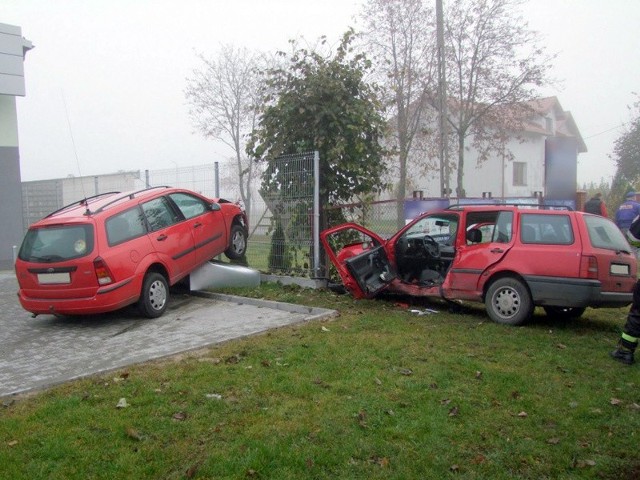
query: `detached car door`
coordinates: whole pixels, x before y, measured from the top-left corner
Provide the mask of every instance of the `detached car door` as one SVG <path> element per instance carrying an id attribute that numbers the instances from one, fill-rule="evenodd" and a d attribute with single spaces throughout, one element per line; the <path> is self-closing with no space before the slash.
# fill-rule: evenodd
<path id="1" fill-rule="evenodd" d="M 381 237 L 361 226 L 353 223 L 348 223 L 321 232 L 320 239 L 327 254 L 341 278 L 344 286 L 355 298 L 370 298 L 388 287 L 390 283 L 396 276 L 385 251 L 385 242 Z"/>

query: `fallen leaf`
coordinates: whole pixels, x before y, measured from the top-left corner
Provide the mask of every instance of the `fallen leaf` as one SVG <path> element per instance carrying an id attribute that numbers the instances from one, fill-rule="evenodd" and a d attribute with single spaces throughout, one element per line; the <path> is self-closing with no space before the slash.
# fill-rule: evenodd
<path id="1" fill-rule="evenodd" d="M 636 409 L 640 409 L 640 405 L 634 402 L 634 403 L 631 404 L 631 408 Z"/>
<path id="2" fill-rule="evenodd" d="M 557 445 L 560 441 L 560 439 L 555 437 L 547 440 L 547 443 L 553 445 Z"/>
<path id="3" fill-rule="evenodd" d="M 619 405 L 623 403 L 622 400 L 615 398 L 611 398 L 610 403 L 610 404 L 615 406 Z"/>
<path id="4" fill-rule="evenodd" d="M 516 415 L 519 417 L 524 418 L 528 417 L 528 414 L 524 411 L 522 411 Z"/>
<path id="5" fill-rule="evenodd" d="M 221 394 L 213 393 L 211 394 L 205 394 L 205 397 L 211 399 L 221 400 L 222 399 L 222 395 Z"/>
<path id="6" fill-rule="evenodd" d="M 475 376 L 476 379 L 481 379 L 482 377 L 482 372 L 480 371 L 476 371 Z"/>
<path id="7" fill-rule="evenodd" d="M 374 382 L 378 385 L 382 385 L 382 381 L 379 378 L 375 377 L 374 380 Z"/>
<path id="8" fill-rule="evenodd" d="M 366 412 L 362 411 L 361 410 L 358 414 L 358 421 L 359 425 L 363 428 L 367 428 L 366 417 Z"/>
<path id="9" fill-rule="evenodd" d="M 312 460 L 313 459 L 307 458 L 305 463 L 306 463 L 307 468 L 311 469 L 314 465 L 314 461 Z"/>
<path id="10" fill-rule="evenodd" d="M 261 361 L 261 365 L 264 367 L 269 367 L 271 366 L 271 362 L 269 360 L 265 359 Z"/>
<path id="11" fill-rule="evenodd" d="M 567 348 L 566 345 L 562 344 L 563 343 L 559 343 L 555 346 L 560 349 L 565 349 Z"/>
<path id="12" fill-rule="evenodd" d="M 486 459 L 485 455 L 479 454 L 477 456 L 472 459 L 472 463 L 476 464 L 480 464 L 485 463 Z"/>
<path id="13" fill-rule="evenodd" d="M 177 412 L 171 417 L 175 420 L 179 421 L 183 421 L 187 418 L 187 414 L 184 412 Z"/>
<path id="14" fill-rule="evenodd" d="M 323 326 L 321 327 L 321 331 L 325 332 L 329 332 L 331 331 L 327 328 Z"/>
<path id="15" fill-rule="evenodd" d="M 453 465 L 448 469 L 452 472 L 457 472 L 459 470 L 459 466 L 456 464 Z"/>
<path id="16" fill-rule="evenodd" d="M 139 441 L 141 441 L 144 439 L 144 435 L 143 435 L 137 430 L 133 428 L 127 428 L 126 431 L 127 436 L 132 439 Z"/>
<path id="17" fill-rule="evenodd" d="M 449 410 L 449 416 L 457 416 L 459 412 L 459 408 L 456 406 L 455 406 Z"/>
<path id="18" fill-rule="evenodd" d="M 126 398 L 120 398 L 116 406 L 116 408 L 124 408 L 129 407 L 129 404 L 127 402 Z"/>
<path id="19" fill-rule="evenodd" d="M 444 399 L 442 400 L 441 400 L 440 404 L 443 405 L 447 405 L 452 401 L 449 399 Z"/>
<path id="20" fill-rule="evenodd" d="M 196 464 L 187 469 L 185 473 L 186 478 L 194 478 L 197 472 L 199 465 L 200 464 Z"/>
<path id="21" fill-rule="evenodd" d="M 515 391 L 511 392 L 511 398 L 515 399 L 519 399 L 521 395 L 520 394 L 518 391 Z"/>
<path id="22" fill-rule="evenodd" d="M 407 368 L 402 368 L 404 369 L 400 369 L 399 371 L 402 375 L 409 376 L 413 374 L 413 372 L 412 370 Z"/>
<path id="23" fill-rule="evenodd" d="M 11 441 L 7 442 L 7 444 L 10 448 L 11 447 L 18 445 L 19 442 L 16 440 Z"/>
<path id="24" fill-rule="evenodd" d="M 233 355 L 225 359 L 225 363 L 230 364 L 235 364 L 239 363 L 240 359 L 239 355 L 235 354 L 237 355 Z"/>

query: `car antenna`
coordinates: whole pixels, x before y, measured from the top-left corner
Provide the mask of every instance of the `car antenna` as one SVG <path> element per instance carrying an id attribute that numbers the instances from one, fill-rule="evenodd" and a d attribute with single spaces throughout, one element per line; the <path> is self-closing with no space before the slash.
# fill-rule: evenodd
<path id="1" fill-rule="evenodd" d="M 90 215 L 90 209 L 89 211 L 87 196 L 84 188 L 84 184 L 80 167 L 79 159 L 71 126 L 70 119 L 67 107 L 65 96 L 63 91 L 61 91 L 61 94 L 66 117 L 73 149 L 77 167 L 78 173 L 80 176 L 80 182 L 83 194 L 84 199 L 84 203 L 86 207 L 85 215 Z"/>

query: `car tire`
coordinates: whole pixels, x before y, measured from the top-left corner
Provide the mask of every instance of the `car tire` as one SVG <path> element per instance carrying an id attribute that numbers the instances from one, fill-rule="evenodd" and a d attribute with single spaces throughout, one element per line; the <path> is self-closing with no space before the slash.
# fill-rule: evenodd
<path id="1" fill-rule="evenodd" d="M 156 318 L 161 316 L 165 311 L 167 307 L 169 299 L 169 289 L 167 280 L 162 274 L 155 272 L 148 272 L 144 279 L 140 298 L 138 304 L 141 313 L 148 318 Z"/>
<path id="2" fill-rule="evenodd" d="M 575 319 L 581 317 L 584 312 L 585 312 L 586 308 L 582 307 L 565 307 L 549 306 L 545 306 L 544 309 L 547 315 L 548 316 L 560 319 Z"/>
<path id="3" fill-rule="evenodd" d="M 492 320 L 498 323 L 515 326 L 524 324 L 532 315 L 534 306 L 531 299 L 531 296 L 526 286 L 518 279 L 511 277 L 504 277 L 495 281 L 490 285 L 485 298 L 485 303 L 487 311 Z"/>
<path id="4" fill-rule="evenodd" d="M 247 234 L 245 230 L 242 226 L 236 224 L 232 226 L 230 234 L 230 243 L 228 249 L 224 252 L 227 257 L 232 260 L 237 260 L 243 258 L 246 252 L 247 248 Z"/>

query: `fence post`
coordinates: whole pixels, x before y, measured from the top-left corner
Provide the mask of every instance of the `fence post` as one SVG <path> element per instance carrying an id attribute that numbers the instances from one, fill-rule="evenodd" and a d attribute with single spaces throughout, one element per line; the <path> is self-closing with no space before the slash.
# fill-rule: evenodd
<path id="1" fill-rule="evenodd" d="M 145 187 L 148 188 L 150 187 L 150 173 L 148 169 L 145 169 Z"/>
<path id="2" fill-rule="evenodd" d="M 320 220 L 320 178 L 319 155 L 319 151 L 315 150 L 314 153 L 314 214 L 313 218 L 314 220 L 313 236 L 314 256 L 314 263 L 313 268 L 315 278 L 319 278 L 320 274 L 320 242 L 319 238 Z"/>
<path id="3" fill-rule="evenodd" d="M 217 162 L 214 162 L 214 195 L 216 198 L 220 198 L 219 185 L 219 162 L 215 161 Z"/>

